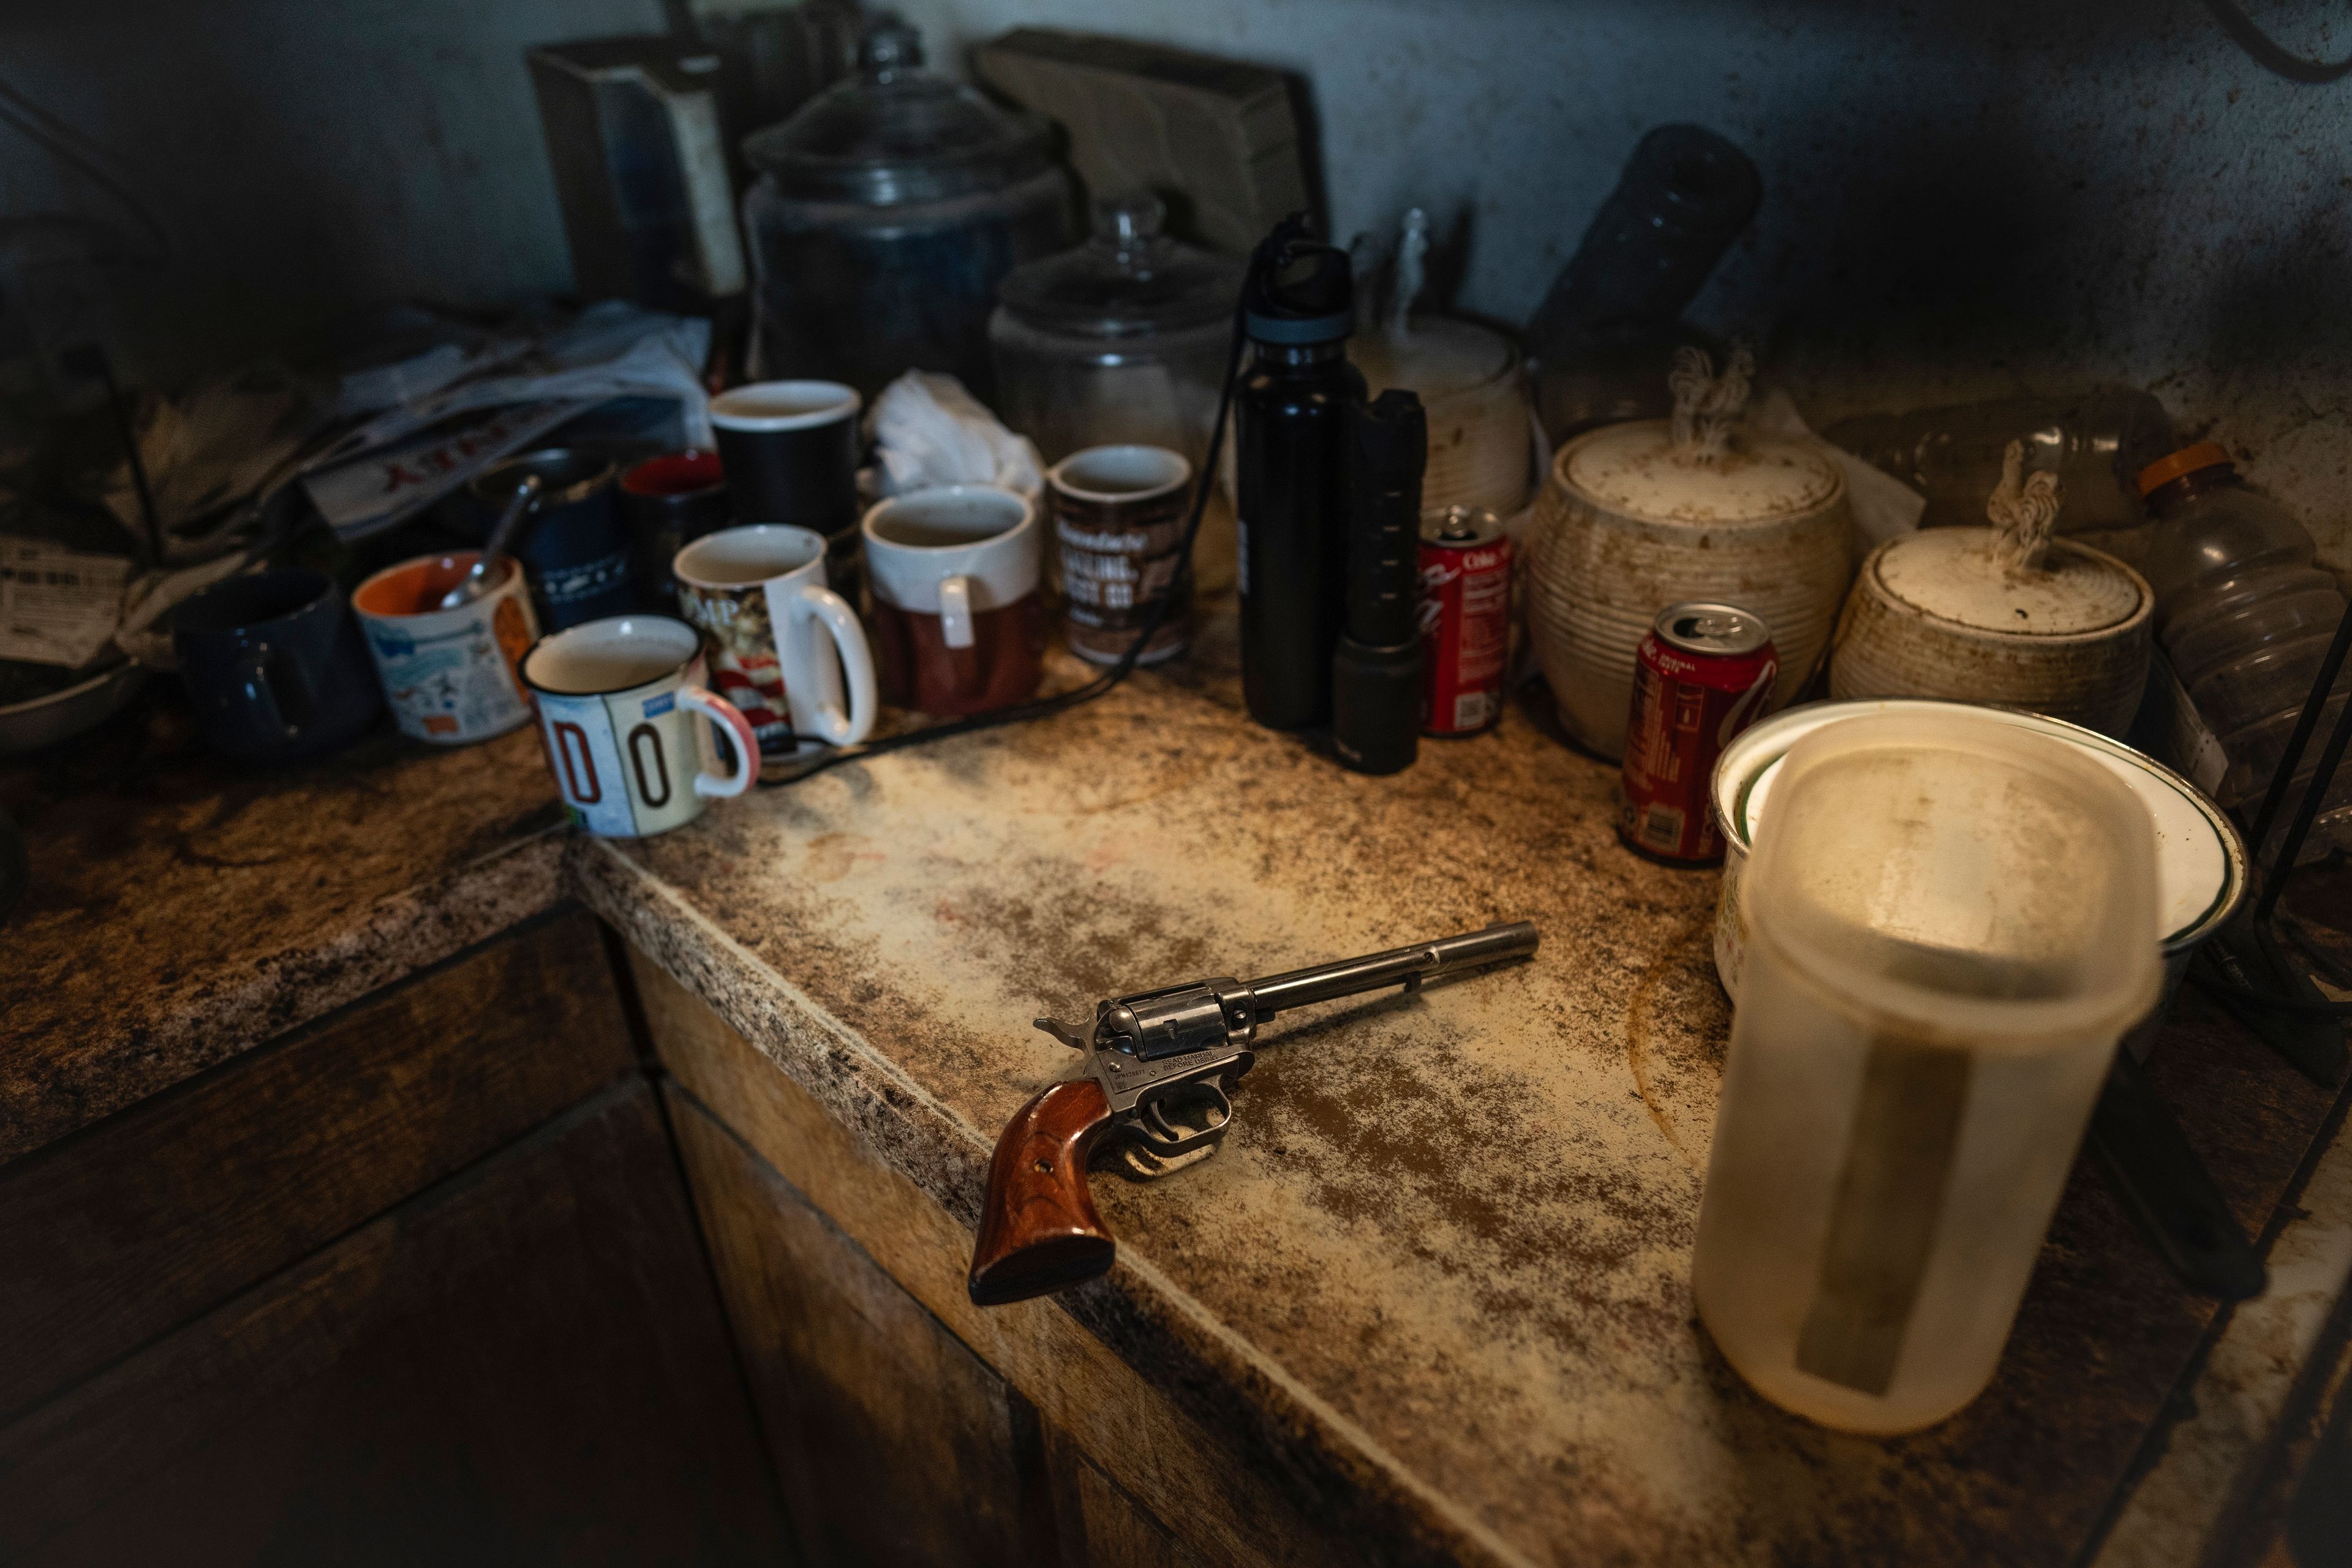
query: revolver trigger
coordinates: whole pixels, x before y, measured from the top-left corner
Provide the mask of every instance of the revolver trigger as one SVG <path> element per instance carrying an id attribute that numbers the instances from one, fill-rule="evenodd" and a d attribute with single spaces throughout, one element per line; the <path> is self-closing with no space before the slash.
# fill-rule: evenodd
<path id="1" fill-rule="evenodd" d="M 1089 1041 L 1069 1027 L 1050 1017 L 1041 1017 L 1032 1020 L 1034 1027 L 1048 1034 L 1069 1048 L 1082 1052 L 1090 1049 Z"/>

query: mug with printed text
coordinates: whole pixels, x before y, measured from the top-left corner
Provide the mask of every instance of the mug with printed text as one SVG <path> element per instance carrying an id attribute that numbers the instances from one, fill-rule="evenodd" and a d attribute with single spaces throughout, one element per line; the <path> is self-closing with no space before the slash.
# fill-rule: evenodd
<path id="1" fill-rule="evenodd" d="M 681 612 L 703 632 L 715 685 L 747 718 L 765 755 L 788 754 L 810 743 L 853 744 L 869 734 L 876 716 L 876 673 L 864 628 L 847 602 L 826 586 L 826 542 L 811 529 L 764 523 L 722 530 L 685 545 L 671 563 Z"/>
<path id="2" fill-rule="evenodd" d="M 700 639 L 694 628 L 672 617 L 635 615 L 592 621 L 543 638 L 524 657 L 522 676 L 535 697 L 545 749 L 561 794 L 575 824 L 596 837 L 645 837 L 688 824 L 701 814 L 706 800 L 744 795 L 756 781 L 759 751 L 751 728 L 740 710 L 706 688 Z M 731 769 L 721 772 L 712 726 L 723 726 L 731 742 Z"/>

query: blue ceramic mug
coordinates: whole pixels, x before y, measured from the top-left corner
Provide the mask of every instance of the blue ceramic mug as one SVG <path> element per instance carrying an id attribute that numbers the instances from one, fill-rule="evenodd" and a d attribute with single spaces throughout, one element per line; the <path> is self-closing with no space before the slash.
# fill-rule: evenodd
<path id="1" fill-rule="evenodd" d="M 284 765 L 318 758 L 356 739 L 382 712 L 383 699 L 359 626 L 332 578 L 311 569 L 285 569 L 236 576 L 210 586 L 179 605 L 173 613 L 173 641 L 198 724 L 215 750 L 250 765 Z"/>

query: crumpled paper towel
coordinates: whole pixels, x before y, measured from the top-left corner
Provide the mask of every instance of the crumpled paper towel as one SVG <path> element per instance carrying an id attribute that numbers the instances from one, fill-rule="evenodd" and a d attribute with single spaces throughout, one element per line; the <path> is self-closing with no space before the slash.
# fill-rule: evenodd
<path id="1" fill-rule="evenodd" d="M 1042 487 L 1044 464 L 1033 442 L 1010 431 L 952 375 L 910 369 L 882 390 L 866 417 L 867 433 L 877 447 L 877 489 L 885 497 L 955 483 L 995 485 L 1034 497 Z"/>

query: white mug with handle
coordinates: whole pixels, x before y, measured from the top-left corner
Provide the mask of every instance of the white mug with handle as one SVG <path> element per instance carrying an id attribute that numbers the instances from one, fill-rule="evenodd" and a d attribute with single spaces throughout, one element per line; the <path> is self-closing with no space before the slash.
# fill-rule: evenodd
<path id="1" fill-rule="evenodd" d="M 648 837 L 699 817 L 707 801 L 743 795 L 757 781 L 759 752 L 751 724 L 736 706 L 707 689 L 700 638 L 692 626 L 667 616 L 624 616 L 591 621 L 543 638 L 523 658 L 520 673 L 532 691 L 551 767 L 572 821 L 592 835 L 608 837 Z M 731 740 L 731 766 L 720 768 L 712 726 L 723 727 Z"/>
<path id="2" fill-rule="evenodd" d="M 825 541 L 812 530 L 791 525 L 761 524 L 721 530 L 685 545 L 671 564 L 682 611 L 704 633 L 718 689 L 746 714 L 766 755 L 787 754 L 811 742 L 851 745 L 869 735 L 877 712 L 876 670 L 863 625 L 846 601 L 826 585 Z"/>

